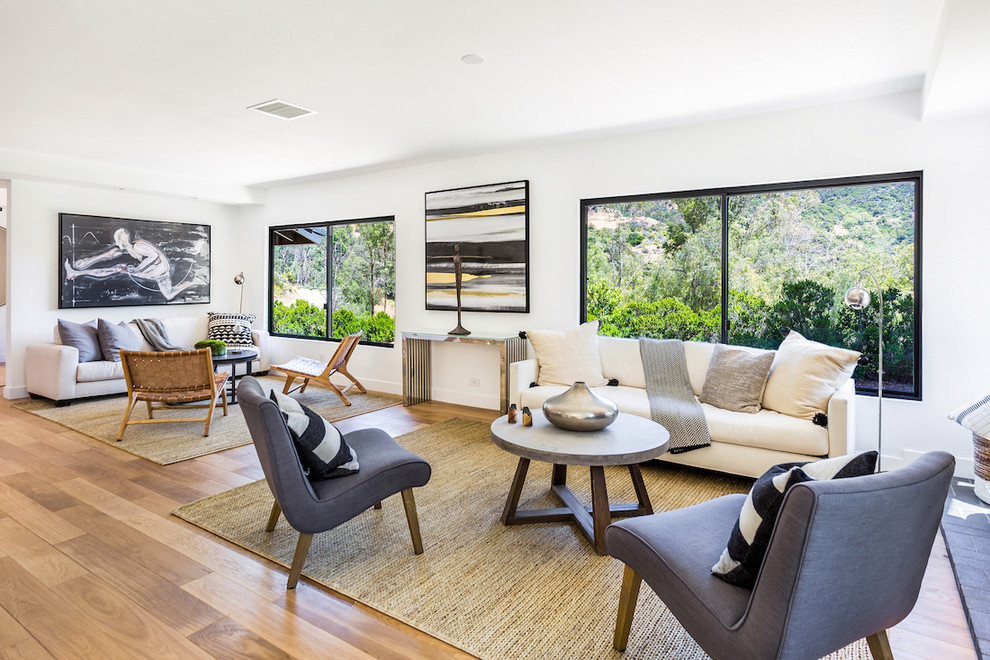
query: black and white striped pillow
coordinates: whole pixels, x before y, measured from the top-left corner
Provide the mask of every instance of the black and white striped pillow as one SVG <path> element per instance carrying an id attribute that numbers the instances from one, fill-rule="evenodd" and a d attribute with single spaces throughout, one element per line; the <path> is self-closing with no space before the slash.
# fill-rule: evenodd
<path id="1" fill-rule="evenodd" d="M 778 513 L 787 490 L 794 485 L 803 482 L 860 476 L 875 473 L 877 458 L 877 451 L 868 451 L 806 463 L 787 463 L 773 466 L 755 482 L 748 495 L 728 541 L 727 547 L 712 570 L 713 574 L 727 582 L 749 588 L 754 585 L 769 544 Z"/>
<path id="2" fill-rule="evenodd" d="M 319 480 L 346 476 L 358 472 L 359 468 L 356 453 L 347 444 L 336 427 L 316 413 L 289 396 L 273 390 L 270 397 L 278 406 L 286 422 L 306 475 L 312 480 Z"/>
<path id="3" fill-rule="evenodd" d="M 254 350 L 254 346 L 251 325 L 256 318 L 255 314 L 237 313 L 226 313 L 208 312 L 209 319 L 208 324 L 208 339 L 224 341 L 227 346 L 228 350 Z"/>

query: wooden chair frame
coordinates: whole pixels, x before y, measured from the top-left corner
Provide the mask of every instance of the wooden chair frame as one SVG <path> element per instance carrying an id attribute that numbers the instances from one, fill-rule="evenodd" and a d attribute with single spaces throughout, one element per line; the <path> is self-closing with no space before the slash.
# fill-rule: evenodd
<path id="1" fill-rule="evenodd" d="M 121 360 L 128 392 L 128 405 L 118 433 L 117 442 L 121 441 L 127 426 L 133 424 L 205 421 L 204 437 L 208 436 L 213 412 L 219 395 L 222 401 L 223 415 L 229 414 L 225 386 L 228 376 L 227 372 L 215 373 L 209 348 L 189 351 L 148 352 L 121 350 Z M 180 409 L 184 410 L 188 408 L 207 409 L 205 417 L 183 417 L 153 418 L 154 410 L 176 410 L 175 404 L 185 404 Z M 147 404 L 148 419 L 132 420 L 131 416 L 134 409 L 141 400 Z M 193 404 L 199 401 L 209 401 L 203 404 Z"/>
<path id="2" fill-rule="evenodd" d="M 286 380 L 283 390 L 284 395 L 297 391 L 305 392 L 310 380 L 324 385 L 331 389 L 348 407 L 351 403 L 344 393 L 355 387 L 362 393 L 367 393 L 366 388 L 352 375 L 347 370 L 348 361 L 359 343 L 363 330 L 346 336 L 341 341 L 335 353 L 325 365 L 316 361 L 298 356 L 286 364 L 273 366 L 274 369 L 285 372 Z M 340 374 L 350 380 L 351 384 L 343 388 L 339 387 L 330 380 L 334 374 Z M 292 384 L 296 378 L 301 378 L 303 383 L 292 389 Z"/>

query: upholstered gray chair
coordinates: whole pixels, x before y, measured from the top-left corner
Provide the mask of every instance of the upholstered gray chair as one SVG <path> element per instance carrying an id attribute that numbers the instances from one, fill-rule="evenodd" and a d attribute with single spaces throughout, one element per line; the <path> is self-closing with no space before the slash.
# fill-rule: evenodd
<path id="1" fill-rule="evenodd" d="M 269 486 L 276 500 L 266 530 L 272 532 L 282 512 L 292 527 L 300 533 L 288 580 L 288 590 L 296 587 L 314 534 L 332 529 L 370 508 L 381 508 L 382 499 L 401 492 L 415 553 L 420 555 L 423 551 L 415 502 L 412 489 L 426 484 L 431 476 L 431 468 L 427 462 L 399 446 L 387 432 L 373 428 L 363 429 L 344 434 L 344 439 L 359 457 L 360 469 L 357 473 L 343 477 L 312 482 L 306 477 L 281 412 L 254 377 L 245 377 L 240 380 L 237 391 L 240 408 L 245 418 Z"/>
<path id="2" fill-rule="evenodd" d="M 787 491 L 760 573 L 752 590 L 729 584 L 710 574 L 738 517 L 745 495 L 731 495 L 683 509 L 621 521 L 607 528 L 605 538 L 608 552 L 626 564 L 615 631 L 614 648 L 625 650 L 641 581 L 645 580 L 699 645 L 716 660 L 820 658 L 866 636 L 875 658 L 892 658 L 886 631 L 908 615 L 916 603 L 954 468 L 954 458 L 946 452 L 932 452 L 895 471 L 859 477 L 802 483 Z"/>

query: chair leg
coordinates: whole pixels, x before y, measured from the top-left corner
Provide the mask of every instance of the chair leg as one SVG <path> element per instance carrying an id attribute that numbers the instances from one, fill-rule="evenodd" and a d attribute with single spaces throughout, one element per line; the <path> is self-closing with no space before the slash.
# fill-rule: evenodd
<path id="1" fill-rule="evenodd" d="M 304 393 L 309 383 L 309 379 L 307 378 L 303 378 L 302 383 L 299 389 L 299 393 Z"/>
<path id="2" fill-rule="evenodd" d="M 882 630 L 866 638 L 871 654 L 875 660 L 893 660 L 894 657 L 889 642 L 889 638 L 886 630 Z"/>
<path id="3" fill-rule="evenodd" d="M 152 403 L 149 399 L 148 401 L 146 401 L 148 416 L 149 419 L 153 419 L 153 407 Z"/>
<path id="4" fill-rule="evenodd" d="M 268 522 L 265 529 L 266 532 L 272 532 L 277 524 L 279 517 L 281 513 L 281 509 L 277 501 L 275 501 Z"/>
<path id="5" fill-rule="evenodd" d="M 617 651 L 624 651 L 627 645 L 634 613 L 637 602 L 642 579 L 630 566 L 625 566 L 615 627 L 613 646 Z"/>
<path id="6" fill-rule="evenodd" d="M 291 385 L 295 379 L 295 377 L 291 375 L 286 375 L 286 381 L 282 393 L 285 394 L 289 394 Z"/>
<path id="7" fill-rule="evenodd" d="M 117 442 L 121 441 L 129 419 L 131 415 L 133 410 L 136 406 L 139 400 L 135 399 L 128 402 L 128 407 L 126 411 L 119 430 L 117 438 Z"/>
<path id="8" fill-rule="evenodd" d="M 417 511 L 414 497 L 413 490 L 411 488 L 401 491 L 402 498 L 404 506 L 408 524 L 412 538 L 415 554 L 422 554 L 424 550 L 421 537 Z"/>
<path id="9" fill-rule="evenodd" d="M 226 385 L 220 390 L 219 395 L 222 402 L 223 411 L 223 415 L 226 416 L 228 415 L 228 402 L 226 389 Z"/>
<path id="10" fill-rule="evenodd" d="M 346 405 L 350 407 L 351 403 L 345 395 L 343 391 L 336 385 L 328 380 L 323 380 L 319 381 L 327 385 L 342 401 Z"/>
<path id="11" fill-rule="evenodd" d="M 352 375 L 346 370 L 346 367 L 338 367 L 337 372 L 343 375 L 352 381 L 354 386 L 362 393 L 367 393 L 366 388 Z"/>
<path id="12" fill-rule="evenodd" d="M 212 417 L 216 402 L 215 396 L 211 401 L 209 405 L 205 420 L 204 437 L 209 437 L 209 429 Z"/>
<path id="13" fill-rule="evenodd" d="M 288 579 L 287 589 L 295 589 L 298 581 L 301 575 L 302 569 L 313 538 L 313 534 L 301 534 L 298 541 Z"/>

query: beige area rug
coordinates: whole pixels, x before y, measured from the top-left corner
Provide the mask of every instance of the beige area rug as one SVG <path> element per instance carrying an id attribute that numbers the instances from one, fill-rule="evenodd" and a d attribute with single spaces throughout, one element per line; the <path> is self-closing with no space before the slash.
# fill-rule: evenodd
<path id="1" fill-rule="evenodd" d="M 426 459 L 434 467 L 430 483 L 415 491 L 425 553 L 414 555 L 400 497 L 388 498 L 381 511 L 370 510 L 330 532 L 315 536 L 303 575 L 484 659 L 626 658 L 703 659 L 708 657 L 683 629 L 653 592 L 643 585 L 626 654 L 613 651 L 611 642 L 623 565 L 612 557 L 599 557 L 571 524 L 542 524 L 508 527 L 501 525 L 500 517 L 517 459 L 493 446 L 487 424 L 455 418 L 399 437 L 400 444 Z M 274 499 L 263 480 L 179 507 L 173 514 L 273 561 L 288 567 L 298 536 L 282 518 L 273 533 L 263 532 Z M 746 492 L 753 481 L 664 464 L 648 464 L 642 470 L 655 511 L 678 508 L 733 492 Z M 550 465 L 533 461 L 519 508 L 549 506 Z M 627 470 L 605 468 L 610 502 L 635 501 Z M 586 502 L 591 502 L 588 469 L 571 467 L 567 484 Z M 861 641 L 834 657 L 870 660 L 866 644 Z"/>
<path id="2" fill-rule="evenodd" d="M 120 442 L 115 441 L 127 404 L 127 395 L 77 401 L 68 406 L 58 407 L 50 401 L 29 399 L 12 403 L 14 407 L 45 418 L 110 445 L 162 465 L 166 465 L 252 443 L 249 433 L 238 405 L 229 405 L 226 418 L 219 407 L 214 412 L 208 437 L 202 437 L 203 422 L 135 425 L 129 426 Z M 353 405 L 346 407 L 330 389 L 311 384 L 303 394 L 296 393 L 291 396 L 332 422 L 399 404 L 402 399 L 395 395 L 371 392 L 364 394 L 355 391 L 348 397 Z M 285 378 L 259 377 L 259 382 L 268 389 L 275 388 L 280 392 Z M 177 405 L 175 411 L 155 412 L 156 418 L 171 415 L 182 417 L 190 414 Z M 140 403 L 133 413 L 134 418 L 141 419 L 146 413 L 144 405 Z M 199 409 L 191 412 L 199 417 L 206 411 Z"/>

